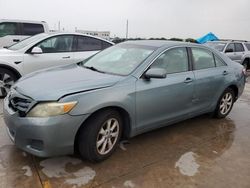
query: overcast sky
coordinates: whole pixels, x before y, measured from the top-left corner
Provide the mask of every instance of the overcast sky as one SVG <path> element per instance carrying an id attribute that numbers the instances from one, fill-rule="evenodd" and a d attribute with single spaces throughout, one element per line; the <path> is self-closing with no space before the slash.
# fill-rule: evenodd
<path id="1" fill-rule="evenodd" d="M 61 23 L 61 27 L 68 31 L 74 31 L 75 27 L 85 30 L 106 30 L 111 31 L 111 36 L 125 37 L 126 25 L 126 20 L 129 19 L 129 37 L 164 37 L 169 38 L 173 37 L 188 38 L 188 37 L 197 38 L 211 31 L 221 38 L 244 39 L 250 40 L 250 0 L 0 0 L 0 18 L 10 19 L 42 20 L 46 21 L 51 29 L 56 28 L 59 20 Z"/>

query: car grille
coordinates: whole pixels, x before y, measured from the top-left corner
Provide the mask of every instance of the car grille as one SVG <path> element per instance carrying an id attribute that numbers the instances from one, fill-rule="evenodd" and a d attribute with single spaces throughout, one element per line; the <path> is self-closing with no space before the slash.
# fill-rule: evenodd
<path id="1" fill-rule="evenodd" d="M 17 111 L 18 112 L 20 116 L 25 116 L 27 113 L 31 108 L 34 104 L 34 100 L 26 96 L 24 96 L 16 91 L 17 90 L 12 89 L 8 96 L 9 102 L 9 106 L 13 111 Z"/>

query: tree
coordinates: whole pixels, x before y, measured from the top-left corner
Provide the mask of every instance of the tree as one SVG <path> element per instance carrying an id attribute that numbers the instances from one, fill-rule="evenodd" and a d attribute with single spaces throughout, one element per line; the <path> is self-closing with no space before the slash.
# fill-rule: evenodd
<path id="1" fill-rule="evenodd" d="M 194 39 L 192 38 L 187 38 L 185 41 L 187 42 L 196 43 L 198 42 Z"/>
<path id="2" fill-rule="evenodd" d="M 177 38 L 171 38 L 168 40 L 175 41 L 183 41 L 183 39 Z"/>

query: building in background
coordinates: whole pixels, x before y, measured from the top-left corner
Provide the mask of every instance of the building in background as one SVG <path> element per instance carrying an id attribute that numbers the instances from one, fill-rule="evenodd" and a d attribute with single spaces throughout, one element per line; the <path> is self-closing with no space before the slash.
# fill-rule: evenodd
<path id="1" fill-rule="evenodd" d="M 81 33 L 94 36 L 102 38 L 108 40 L 110 40 L 110 31 L 95 31 L 81 30 L 77 30 L 75 31 Z"/>

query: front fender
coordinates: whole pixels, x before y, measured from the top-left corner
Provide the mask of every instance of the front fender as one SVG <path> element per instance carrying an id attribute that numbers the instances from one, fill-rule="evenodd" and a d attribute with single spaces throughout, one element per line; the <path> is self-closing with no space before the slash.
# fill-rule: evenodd
<path id="1" fill-rule="evenodd" d="M 70 113 L 70 115 L 76 115 L 91 114 L 101 109 L 108 107 L 117 107 L 121 108 L 126 111 L 129 115 L 133 124 L 135 124 L 135 107 L 136 103 L 135 98 L 135 78 L 131 77 L 130 79 L 126 79 L 127 81 L 123 83 L 120 83 L 110 87 L 80 93 L 67 96 L 59 100 L 63 102 L 72 101 L 77 101 L 77 104 Z"/>
<path id="2" fill-rule="evenodd" d="M 244 60 L 248 58 L 249 60 L 250 58 L 250 53 L 246 53 L 248 54 L 245 54 L 242 58 L 240 62 L 240 64 L 243 64 Z"/>
<path id="3" fill-rule="evenodd" d="M 23 72 L 21 66 L 14 63 L 9 63 L 5 61 L 0 60 L 0 66 L 1 68 L 5 68 L 10 70 L 14 72 L 14 73 L 18 75 L 18 77 L 19 77 L 23 76 Z"/>

